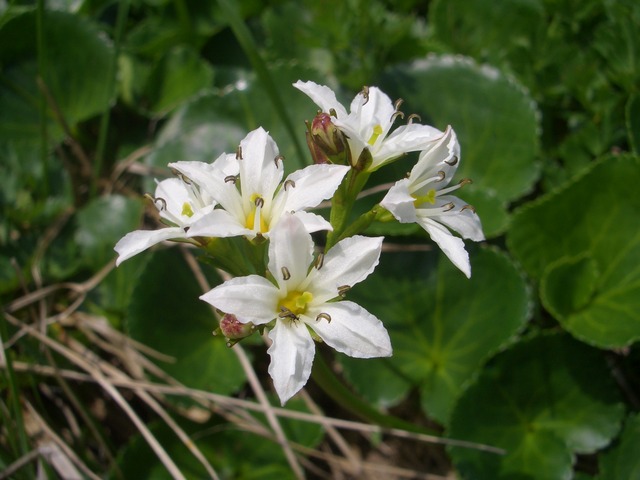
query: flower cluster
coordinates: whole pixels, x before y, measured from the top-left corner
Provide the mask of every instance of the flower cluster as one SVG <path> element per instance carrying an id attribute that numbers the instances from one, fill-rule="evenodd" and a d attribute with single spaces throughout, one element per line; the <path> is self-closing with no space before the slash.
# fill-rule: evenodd
<path id="1" fill-rule="evenodd" d="M 389 335 L 380 320 L 357 304 L 344 299 L 349 289 L 371 274 L 379 261 L 384 238 L 359 235 L 374 221 L 393 221 L 420 224 L 457 267 L 467 276 L 472 272 L 463 241 L 451 233 L 449 228 L 474 241 L 484 239 L 476 210 L 450 194 L 470 181 L 465 180 L 448 187 L 460 161 L 460 148 L 455 134 L 449 126 L 445 132 L 412 121 L 417 117 L 411 115 L 405 125 L 393 129 L 394 121 L 405 116 L 378 87 L 366 88 L 355 97 L 348 113 L 330 88 L 310 82 L 297 81 L 294 86 L 309 96 L 322 110 L 308 126 L 307 139 L 314 164 L 284 177 L 284 161 L 273 139 L 260 127 L 243 138 L 235 154 L 224 153 L 211 163 L 180 161 L 169 164 L 177 176 L 158 182 L 154 196 L 150 196 L 166 229 L 131 231 L 116 244 L 117 264 L 165 240 L 188 242 L 205 251 L 212 263 L 236 276 L 200 297 L 221 312 L 220 329 L 231 345 L 256 331 L 267 334 L 271 362 L 268 370 L 283 404 L 304 386 L 310 376 L 316 341 L 322 341 L 341 353 L 360 358 L 391 356 L 392 350 Z M 408 176 L 391 187 L 379 205 L 357 219 L 350 219 L 353 205 L 372 172 L 409 152 L 420 152 L 418 161 Z M 331 198 L 332 202 L 330 221 L 308 210 Z M 313 243 L 311 232 L 327 231 L 324 251 Z"/>

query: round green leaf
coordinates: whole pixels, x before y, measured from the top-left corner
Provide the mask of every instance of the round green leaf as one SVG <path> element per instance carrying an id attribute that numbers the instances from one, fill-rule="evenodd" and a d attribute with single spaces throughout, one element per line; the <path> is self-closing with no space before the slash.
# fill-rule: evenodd
<path id="1" fill-rule="evenodd" d="M 109 88 L 110 82 L 106 80 L 112 75 L 113 49 L 111 44 L 95 25 L 79 16 L 59 11 L 45 11 L 43 22 L 45 40 L 43 58 L 44 71 L 40 72 L 47 88 L 60 113 L 71 128 L 79 122 L 99 113 L 108 107 L 113 92 Z M 3 25 L 0 31 L 0 62 L 2 66 L 0 86 L 0 103 L 3 107 L 0 111 L 0 140 L 39 140 L 41 92 L 35 81 L 39 73 L 37 69 L 36 20 L 33 11 L 15 17 Z M 55 118 L 53 107 L 50 102 L 47 106 L 48 134 L 51 139 L 61 139 L 62 130 Z"/>
<path id="2" fill-rule="evenodd" d="M 574 453 L 591 453 L 607 445 L 618 432 L 624 413 L 624 407 L 599 351 L 576 341 L 565 335 L 545 335 L 518 344 L 495 358 L 490 367 L 485 369 L 474 384 L 462 395 L 453 412 L 448 435 L 453 438 L 493 445 L 505 449 L 507 454 L 501 456 L 471 449 L 451 448 L 451 456 L 462 477 L 494 480 L 515 478 L 546 479 L 570 479 Z"/>
<path id="3" fill-rule="evenodd" d="M 436 269 L 425 270 L 415 265 L 427 264 L 424 258 L 411 256 L 413 267 L 409 269 L 394 256 L 385 255 L 382 262 L 394 262 L 394 267 L 385 267 L 384 263 L 380 272 L 366 282 L 367 288 L 354 290 L 355 298 L 383 321 L 390 332 L 395 355 L 388 359 L 367 361 L 368 372 L 363 373 L 364 367 L 352 367 L 356 362 L 348 359 L 343 362 L 347 376 L 358 390 L 368 399 L 376 399 L 379 405 L 394 401 L 406 392 L 408 383 L 420 389 L 423 408 L 427 414 L 443 423 L 447 421 L 455 400 L 482 364 L 518 331 L 527 319 L 530 307 L 529 295 L 522 277 L 512 264 L 503 254 L 491 249 L 480 249 L 472 257 L 472 277 L 469 281 L 442 255 Z M 372 380 L 373 372 L 384 380 Z M 383 382 L 389 379 L 385 390 Z"/>
<path id="4" fill-rule="evenodd" d="M 595 164 L 579 178 L 560 189 L 519 210 L 508 233 L 507 242 L 511 250 L 528 272 L 535 278 L 544 278 L 543 295 L 552 314 L 574 335 L 592 344 L 607 348 L 625 346 L 640 338 L 640 217 L 637 213 L 640 209 L 640 158 L 631 156 L 608 157 Z M 571 288 L 571 295 L 578 295 L 579 302 L 560 300 L 566 288 Z M 567 260 L 564 265 L 550 266 L 562 258 L 570 259 L 585 258 L 575 266 L 570 264 L 576 260 Z M 587 273 L 586 279 L 571 277 Z M 562 276 L 569 282 L 568 287 L 562 284 Z M 587 258 L 590 265 L 584 264 Z"/>
<path id="5" fill-rule="evenodd" d="M 600 464 L 600 473 L 599 480 L 607 480 L 630 479 L 640 478 L 640 459 L 637 448 L 640 441 L 640 415 L 636 414 L 628 417 L 625 426 L 617 444 L 602 456 Z"/>
<path id="6" fill-rule="evenodd" d="M 93 199 L 78 212 L 76 223 L 77 228 L 74 238 L 76 243 L 79 247 L 84 263 L 96 269 L 100 268 L 116 255 L 112 248 L 122 236 L 138 227 L 143 208 L 142 203 L 137 199 L 132 199 L 117 195 Z"/>
<path id="7" fill-rule="evenodd" d="M 164 370 L 189 387 L 198 388 L 223 394 L 231 394 L 241 387 L 245 380 L 243 371 L 235 355 L 225 344 L 224 339 L 212 336 L 212 332 L 217 326 L 217 322 L 208 305 L 198 298 L 202 293 L 191 271 L 177 249 L 154 252 L 139 279 L 128 312 L 128 324 L 130 335 L 135 339 L 163 353 L 174 357 L 174 362 L 160 365 Z"/>
<path id="8" fill-rule="evenodd" d="M 437 128 L 444 129 L 448 124 L 454 128 L 461 144 L 462 161 L 458 170 L 458 176 L 473 178 L 475 188 L 492 191 L 499 200 L 511 201 L 530 191 L 539 173 L 539 166 L 536 158 L 538 151 L 538 114 L 535 104 L 527 92 L 512 79 L 508 78 L 492 67 L 478 65 L 469 59 L 450 56 L 429 56 L 410 65 L 393 69 L 386 78 L 391 93 L 404 99 L 407 111 L 420 113 L 424 123 L 433 123 Z M 464 199 L 464 189 L 459 194 Z"/>

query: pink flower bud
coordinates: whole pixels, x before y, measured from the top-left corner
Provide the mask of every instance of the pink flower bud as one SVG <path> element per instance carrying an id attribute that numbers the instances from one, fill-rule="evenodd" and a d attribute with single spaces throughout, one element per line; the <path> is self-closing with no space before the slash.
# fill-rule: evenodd
<path id="1" fill-rule="evenodd" d="M 318 113 L 311 123 L 307 123 L 308 131 L 306 136 L 308 145 L 315 163 L 324 163 L 347 164 L 348 149 L 346 149 L 347 141 L 345 136 L 333 123 L 331 115 L 324 113 Z"/>
<path id="2" fill-rule="evenodd" d="M 234 340 L 238 340 L 246 337 L 255 332 L 255 326 L 250 322 L 245 324 L 240 322 L 234 314 L 225 314 L 220 321 L 220 330 L 227 339 Z"/>

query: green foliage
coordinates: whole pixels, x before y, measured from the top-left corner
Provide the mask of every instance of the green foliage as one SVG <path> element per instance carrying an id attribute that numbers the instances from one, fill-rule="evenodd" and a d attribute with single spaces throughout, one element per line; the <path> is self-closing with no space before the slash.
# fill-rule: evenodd
<path id="1" fill-rule="evenodd" d="M 402 98 L 404 114 L 419 113 L 423 123 L 455 128 L 463 150 L 456 180 L 469 177 L 475 182 L 455 194 L 475 207 L 483 222 L 487 245 L 468 246 L 473 272 L 469 281 L 441 254 L 413 252 L 434 243 L 414 224 L 372 222 L 365 234 L 386 236 L 387 248 L 375 273 L 347 294 L 383 321 L 390 333 L 395 355 L 386 359 L 359 360 L 321 350 L 328 364 L 339 365 L 340 379 L 369 407 L 370 421 L 393 425 L 397 417 L 419 429 L 428 423 L 449 437 L 505 448 L 505 456 L 456 446 L 436 463 L 466 479 L 635 478 L 640 470 L 636 452 L 640 427 L 637 411 L 640 291 L 640 67 L 640 4 L 633 0 L 504 0 L 499 5 L 481 0 L 386 1 L 380 0 L 240 2 L 60 0 L 45 2 L 0 2 L 0 294 L 5 311 L 29 326 L 51 324 L 46 333 L 65 346 L 77 341 L 91 353 L 100 351 L 94 337 L 76 326 L 74 314 L 106 316 L 108 325 L 174 359 L 153 361 L 185 386 L 232 396 L 250 396 L 245 375 L 233 350 L 211 332 L 218 326 L 215 313 L 197 297 L 203 293 L 179 248 L 145 253 L 125 262 L 95 285 L 90 282 L 109 269 L 115 243 L 128 231 L 155 228 L 156 211 L 140 195 L 154 190 L 168 163 L 183 160 L 212 162 L 223 152 L 231 153 L 248 131 L 263 125 L 278 143 L 288 173 L 311 163 L 311 155 L 301 155 L 306 121 L 313 119 L 318 107 L 290 85 L 299 79 L 331 85 L 345 106 L 364 85 L 378 85 L 393 98 Z M 73 438 L 73 448 L 95 472 L 117 474 L 86 424 L 71 428 L 48 405 L 71 406 L 57 378 L 25 372 L 24 365 L 69 369 L 72 363 L 57 355 L 59 366 L 48 365 L 44 349 L 18 328 L 10 327 L 1 344 L 21 368 L 11 380 L 1 368 L 0 385 L 16 387 L 66 439 Z M 280 446 L 271 440 L 240 430 L 216 416 L 199 425 L 179 420 L 223 478 L 295 478 Z M 122 424 L 129 421 L 112 403 L 106 405 L 116 426 L 107 441 L 125 478 L 170 478 L 144 440 Z M 207 473 L 165 424 L 151 429 L 187 478 L 203 478 Z M 336 452 L 318 425 L 280 418 L 288 438 L 307 447 Z M 20 459 L 19 433 L 9 421 L 0 441 L 0 470 Z M 411 155 L 373 173 L 367 188 L 401 179 L 418 155 Z M 270 387 L 261 337 L 246 347 L 265 387 Z M 311 381 L 309 391 L 328 415 L 340 416 L 354 405 L 336 405 Z M 104 391 L 78 383 L 78 397 L 94 412 L 106 401 Z M 367 213 L 383 196 L 379 193 L 356 202 L 353 215 Z M 169 401 L 174 416 L 194 405 L 186 395 Z M 14 398 L 2 392 L 0 410 L 7 416 Z M 26 307 L 5 310 L 30 293 L 38 293 Z M 203 267 L 211 286 L 222 282 L 215 270 Z M 129 11 L 120 31 L 116 17 L 125 4 Z M 101 351 L 108 363 L 118 366 L 126 360 Z M 147 422 L 158 417 L 143 406 L 135 405 Z M 405 467 L 398 452 L 385 463 Z M 249 415 L 269 429 L 261 413 Z M 294 400 L 286 408 L 305 410 Z M 23 469 L 14 478 L 32 478 Z"/>

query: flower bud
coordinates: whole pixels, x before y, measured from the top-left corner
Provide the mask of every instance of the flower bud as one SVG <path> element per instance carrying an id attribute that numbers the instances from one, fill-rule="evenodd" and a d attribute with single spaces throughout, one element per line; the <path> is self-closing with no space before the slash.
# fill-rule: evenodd
<path id="1" fill-rule="evenodd" d="M 231 314 L 225 314 L 220 321 L 220 330 L 225 337 L 230 340 L 239 340 L 252 334 L 256 329 L 254 324 L 250 322 L 245 324 L 239 321 L 235 315 Z"/>
<path id="2" fill-rule="evenodd" d="M 333 123 L 330 115 L 326 113 L 318 113 L 310 125 L 307 121 L 307 132 L 306 136 L 308 145 L 315 163 L 317 164 L 324 163 L 347 164 L 348 149 L 346 148 L 347 140 L 345 136 Z"/>

